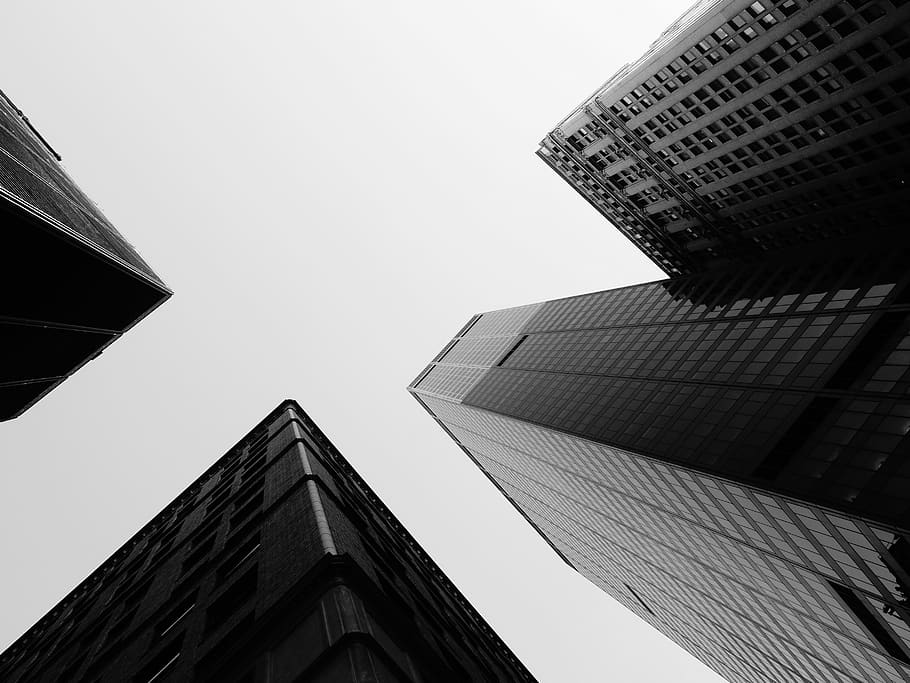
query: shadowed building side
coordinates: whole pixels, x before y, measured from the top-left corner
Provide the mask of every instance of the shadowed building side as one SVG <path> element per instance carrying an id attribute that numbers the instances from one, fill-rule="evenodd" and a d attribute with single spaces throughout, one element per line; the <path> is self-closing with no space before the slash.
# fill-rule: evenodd
<path id="1" fill-rule="evenodd" d="M 725 677 L 733 681 L 830 680 L 879 681 L 910 680 L 910 467 L 910 278 L 905 268 L 910 247 L 894 239 L 886 250 L 856 240 L 827 246 L 825 255 L 793 254 L 747 269 L 728 269 L 481 314 L 471 320 L 409 387 L 412 394 L 570 565 Z"/>
<path id="2" fill-rule="evenodd" d="M 5 95 L 0 92 L 0 222 L 3 228 L 3 243 L 0 252 L 0 334 L 4 352 L 0 361 L 0 421 L 18 416 L 169 297 L 170 291 L 62 169 L 57 155 Z"/>
<path id="3" fill-rule="evenodd" d="M 904 0 L 737 0 L 730 2 L 707 0 L 696 4 L 654 43 L 645 55 L 612 77 L 543 140 L 538 155 L 669 275 L 689 274 L 732 261 L 755 263 L 776 250 L 905 224 L 910 179 L 910 8 Z"/>

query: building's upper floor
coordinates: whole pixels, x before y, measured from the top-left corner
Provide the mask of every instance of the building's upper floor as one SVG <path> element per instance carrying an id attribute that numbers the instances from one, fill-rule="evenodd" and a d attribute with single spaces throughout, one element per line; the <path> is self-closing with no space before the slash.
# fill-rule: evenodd
<path id="1" fill-rule="evenodd" d="M 769 252 L 874 229 L 895 227 L 905 215 L 910 163 L 910 7 L 902 0 L 737 0 L 725 4 L 714 0 L 697 4 L 659 38 L 641 59 L 624 67 L 558 125 L 542 142 L 538 155 L 669 275 L 697 272 L 721 263 L 760 260 Z"/>

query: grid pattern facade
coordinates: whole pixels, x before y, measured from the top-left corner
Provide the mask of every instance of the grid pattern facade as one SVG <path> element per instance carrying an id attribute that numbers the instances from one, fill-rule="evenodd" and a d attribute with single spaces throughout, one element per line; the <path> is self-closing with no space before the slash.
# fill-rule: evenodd
<path id="1" fill-rule="evenodd" d="M 573 568 L 730 681 L 910 681 L 910 637 L 904 593 L 908 567 L 902 549 L 905 542 L 895 530 L 634 453 L 418 392 L 418 399 Z"/>
<path id="2" fill-rule="evenodd" d="M 0 657 L 0 679 L 13 682 L 128 681 L 147 683 L 170 680 L 265 681 L 530 681 L 534 679 L 294 402 L 284 403 Z"/>
<path id="3" fill-rule="evenodd" d="M 910 398 L 910 284 L 905 267 L 910 248 L 860 250 L 849 242 L 820 261 L 802 258 L 768 263 L 754 269 L 719 271 L 543 303 L 526 323 L 490 336 L 477 324 L 452 342 L 412 386 L 416 390 L 751 483 L 900 526 L 910 526 L 910 470 L 904 455 L 910 448 Z"/>
<path id="4" fill-rule="evenodd" d="M 794 253 L 747 268 L 730 268 L 542 303 L 520 324 L 506 325 L 508 310 L 476 315 L 409 387 L 412 393 L 571 566 L 730 680 L 894 681 L 910 679 L 909 583 L 910 473 L 910 400 L 907 396 L 910 355 L 910 279 L 905 267 L 910 249 L 896 240 L 885 249 L 852 240 L 827 244 L 826 254 Z M 472 376 L 438 389 L 470 359 Z"/>
<path id="5" fill-rule="evenodd" d="M 756 260 L 767 252 L 809 242 L 901 225 L 907 199 L 908 149 L 910 145 L 910 10 L 902 0 L 854 0 L 815 2 L 804 0 L 702 3 L 683 27 L 677 26 L 636 63 L 627 66 L 542 141 L 539 155 L 669 275 L 691 273 L 725 260 Z"/>

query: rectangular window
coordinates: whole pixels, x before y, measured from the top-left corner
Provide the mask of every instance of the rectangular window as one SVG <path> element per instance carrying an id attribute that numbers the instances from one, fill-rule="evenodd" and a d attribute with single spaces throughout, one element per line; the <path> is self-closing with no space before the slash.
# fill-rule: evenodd
<path id="1" fill-rule="evenodd" d="M 182 574 L 185 574 L 201 561 L 213 548 L 215 543 L 215 535 L 213 534 L 208 537 L 196 547 L 192 551 L 185 559 L 182 566 Z"/>
<path id="2" fill-rule="evenodd" d="M 230 529 L 233 530 L 235 529 L 261 507 L 264 498 L 262 490 L 254 496 L 232 515 L 230 521 Z"/>
<path id="3" fill-rule="evenodd" d="M 470 329 L 480 320 L 483 314 L 479 314 L 472 317 L 460 331 L 456 336 L 459 337 L 465 336 Z"/>
<path id="4" fill-rule="evenodd" d="M 196 680 L 208 682 L 221 681 L 220 677 L 213 677 L 212 673 L 217 674 L 220 665 L 233 653 L 244 647 L 247 637 L 255 622 L 255 614 L 251 612 L 245 616 L 222 637 L 197 664 L 195 669 Z M 255 683 L 255 669 L 250 669 L 238 678 L 230 678 L 236 683 Z"/>
<path id="5" fill-rule="evenodd" d="M 206 612 L 206 632 L 210 633 L 226 623 L 230 617 L 246 604 L 249 599 L 255 594 L 257 588 L 258 574 L 258 565 L 254 565 L 239 578 L 218 598 L 210 605 Z"/>
<path id="6" fill-rule="evenodd" d="M 893 348 L 894 341 L 897 333 L 906 327 L 907 312 L 886 312 L 874 323 L 870 326 L 861 340 L 850 353 L 828 382 L 828 388 L 847 389 L 884 354 L 886 350 Z"/>
<path id="7" fill-rule="evenodd" d="M 809 403 L 803 411 L 794 421 L 776 444 L 754 470 L 753 477 L 772 481 L 776 479 L 819 426 L 823 423 L 831 413 L 839 400 L 835 398 L 822 396 L 816 396 Z"/>
<path id="8" fill-rule="evenodd" d="M 147 592 L 151 584 L 152 576 L 137 584 L 124 583 L 112 596 L 112 602 L 118 602 L 122 597 L 126 608 L 132 607 L 140 602 Z"/>
<path id="9" fill-rule="evenodd" d="M 172 592 L 172 596 L 183 594 L 193 586 L 198 585 L 205 576 L 207 576 L 210 570 L 208 564 L 200 564 L 185 575 L 180 577 L 180 581 L 175 587 Z"/>
<path id="10" fill-rule="evenodd" d="M 239 509 L 244 506 L 246 502 L 255 497 L 262 494 L 263 490 L 263 479 L 261 478 L 256 481 L 249 484 L 234 500 L 235 510 Z"/>
<path id="11" fill-rule="evenodd" d="M 87 649 L 91 647 L 105 626 L 103 621 L 95 625 L 82 636 L 80 643 L 81 649 Z"/>
<path id="12" fill-rule="evenodd" d="M 260 526 L 262 522 L 263 516 L 261 512 L 259 512 L 246 520 L 242 525 L 231 531 L 228 537 L 227 545 L 232 545 L 236 543 L 239 538 L 244 538 L 254 529 Z"/>
<path id="13" fill-rule="evenodd" d="M 125 612 L 109 630 L 104 641 L 104 648 L 118 640 L 127 630 L 133 619 L 138 609 L 138 605 L 134 605 L 130 610 Z"/>
<path id="14" fill-rule="evenodd" d="M 254 476 L 262 470 L 267 465 L 267 459 L 264 453 L 254 460 L 248 463 L 241 476 L 241 483 L 242 485 L 249 481 Z"/>
<path id="15" fill-rule="evenodd" d="M 179 658 L 182 646 L 183 637 L 181 633 L 181 636 L 171 641 L 140 670 L 133 679 L 134 683 L 151 683 L 162 680 Z"/>
<path id="16" fill-rule="evenodd" d="M 193 609 L 196 603 L 196 591 L 193 591 L 182 600 L 161 620 L 156 628 L 156 637 L 161 638 L 173 630 Z"/>
<path id="17" fill-rule="evenodd" d="M 67 683 L 73 680 L 77 680 L 77 674 L 86 658 L 85 654 L 77 659 L 64 669 L 57 679 L 57 683 Z"/>
<path id="18" fill-rule="evenodd" d="M 231 491 L 231 487 L 229 486 L 219 490 L 213 494 L 206 507 L 206 515 L 220 506 L 221 503 L 229 498 Z"/>
<path id="19" fill-rule="evenodd" d="M 210 534 L 215 532 L 220 523 L 220 519 L 213 519 L 200 526 L 198 530 L 193 533 L 193 536 L 188 546 L 192 549 L 197 547 L 201 544 L 207 542 Z"/>

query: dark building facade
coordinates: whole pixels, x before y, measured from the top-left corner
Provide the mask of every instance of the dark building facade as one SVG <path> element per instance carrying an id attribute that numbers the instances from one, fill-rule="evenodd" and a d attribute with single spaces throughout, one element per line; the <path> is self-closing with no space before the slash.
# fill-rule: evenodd
<path id="1" fill-rule="evenodd" d="M 731 681 L 910 681 L 910 383 L 910 247 L 877 250 L 852 243 L 818 257 L 798 253 L 751 269 L 730 268 L 474 316 L 409 388 L 415 397 L 571 566 Z"/>
<path id="2" fill-rule="evenodd" d="M 643 56 L 613 76 L 543 140 L 538 155 L 669 275 L 688 274 L 728 262 L 754 262 L 779 249 L 902 225 L 906 218 L 910 171 L 910 6 L 903 0 L 711 0 L 696 4 L 657 40 Z"/>
<path id="3" fill-rule="evenodd" d="M 172 681 L 329 681 L 398 682 L 531 681 L 535 680 L 295 402 L 285 401 L 0 657 L 0 679 L 13 682 L 130 681 L 137 683 Z"/>
<path id="4" fill-rule="evenodd" d="M 170 291 L 66 173 L 58 156 L 28 121 L 21 111 L 0 91 L 0 223 L 4 229 L 0 254 L 0 288 L 5 293 L 0 308 L 0 336 L 4 349 L 0 357 L 0 421 L 18 416 L 170 296 Z"/>
<path id="5" fill-rule="evenodd" d="M 672 279 L 475 315 L 408 389 L 569 565 L 730 681 L 909 681 L 910 669 L 910 252 L 906 231 L 910 126 L 910 7 L 898 0 L 709 1 L 696 4 L 656 41 L 641 59 L 623 68 L 546 137 L 538 154 Z"/>

